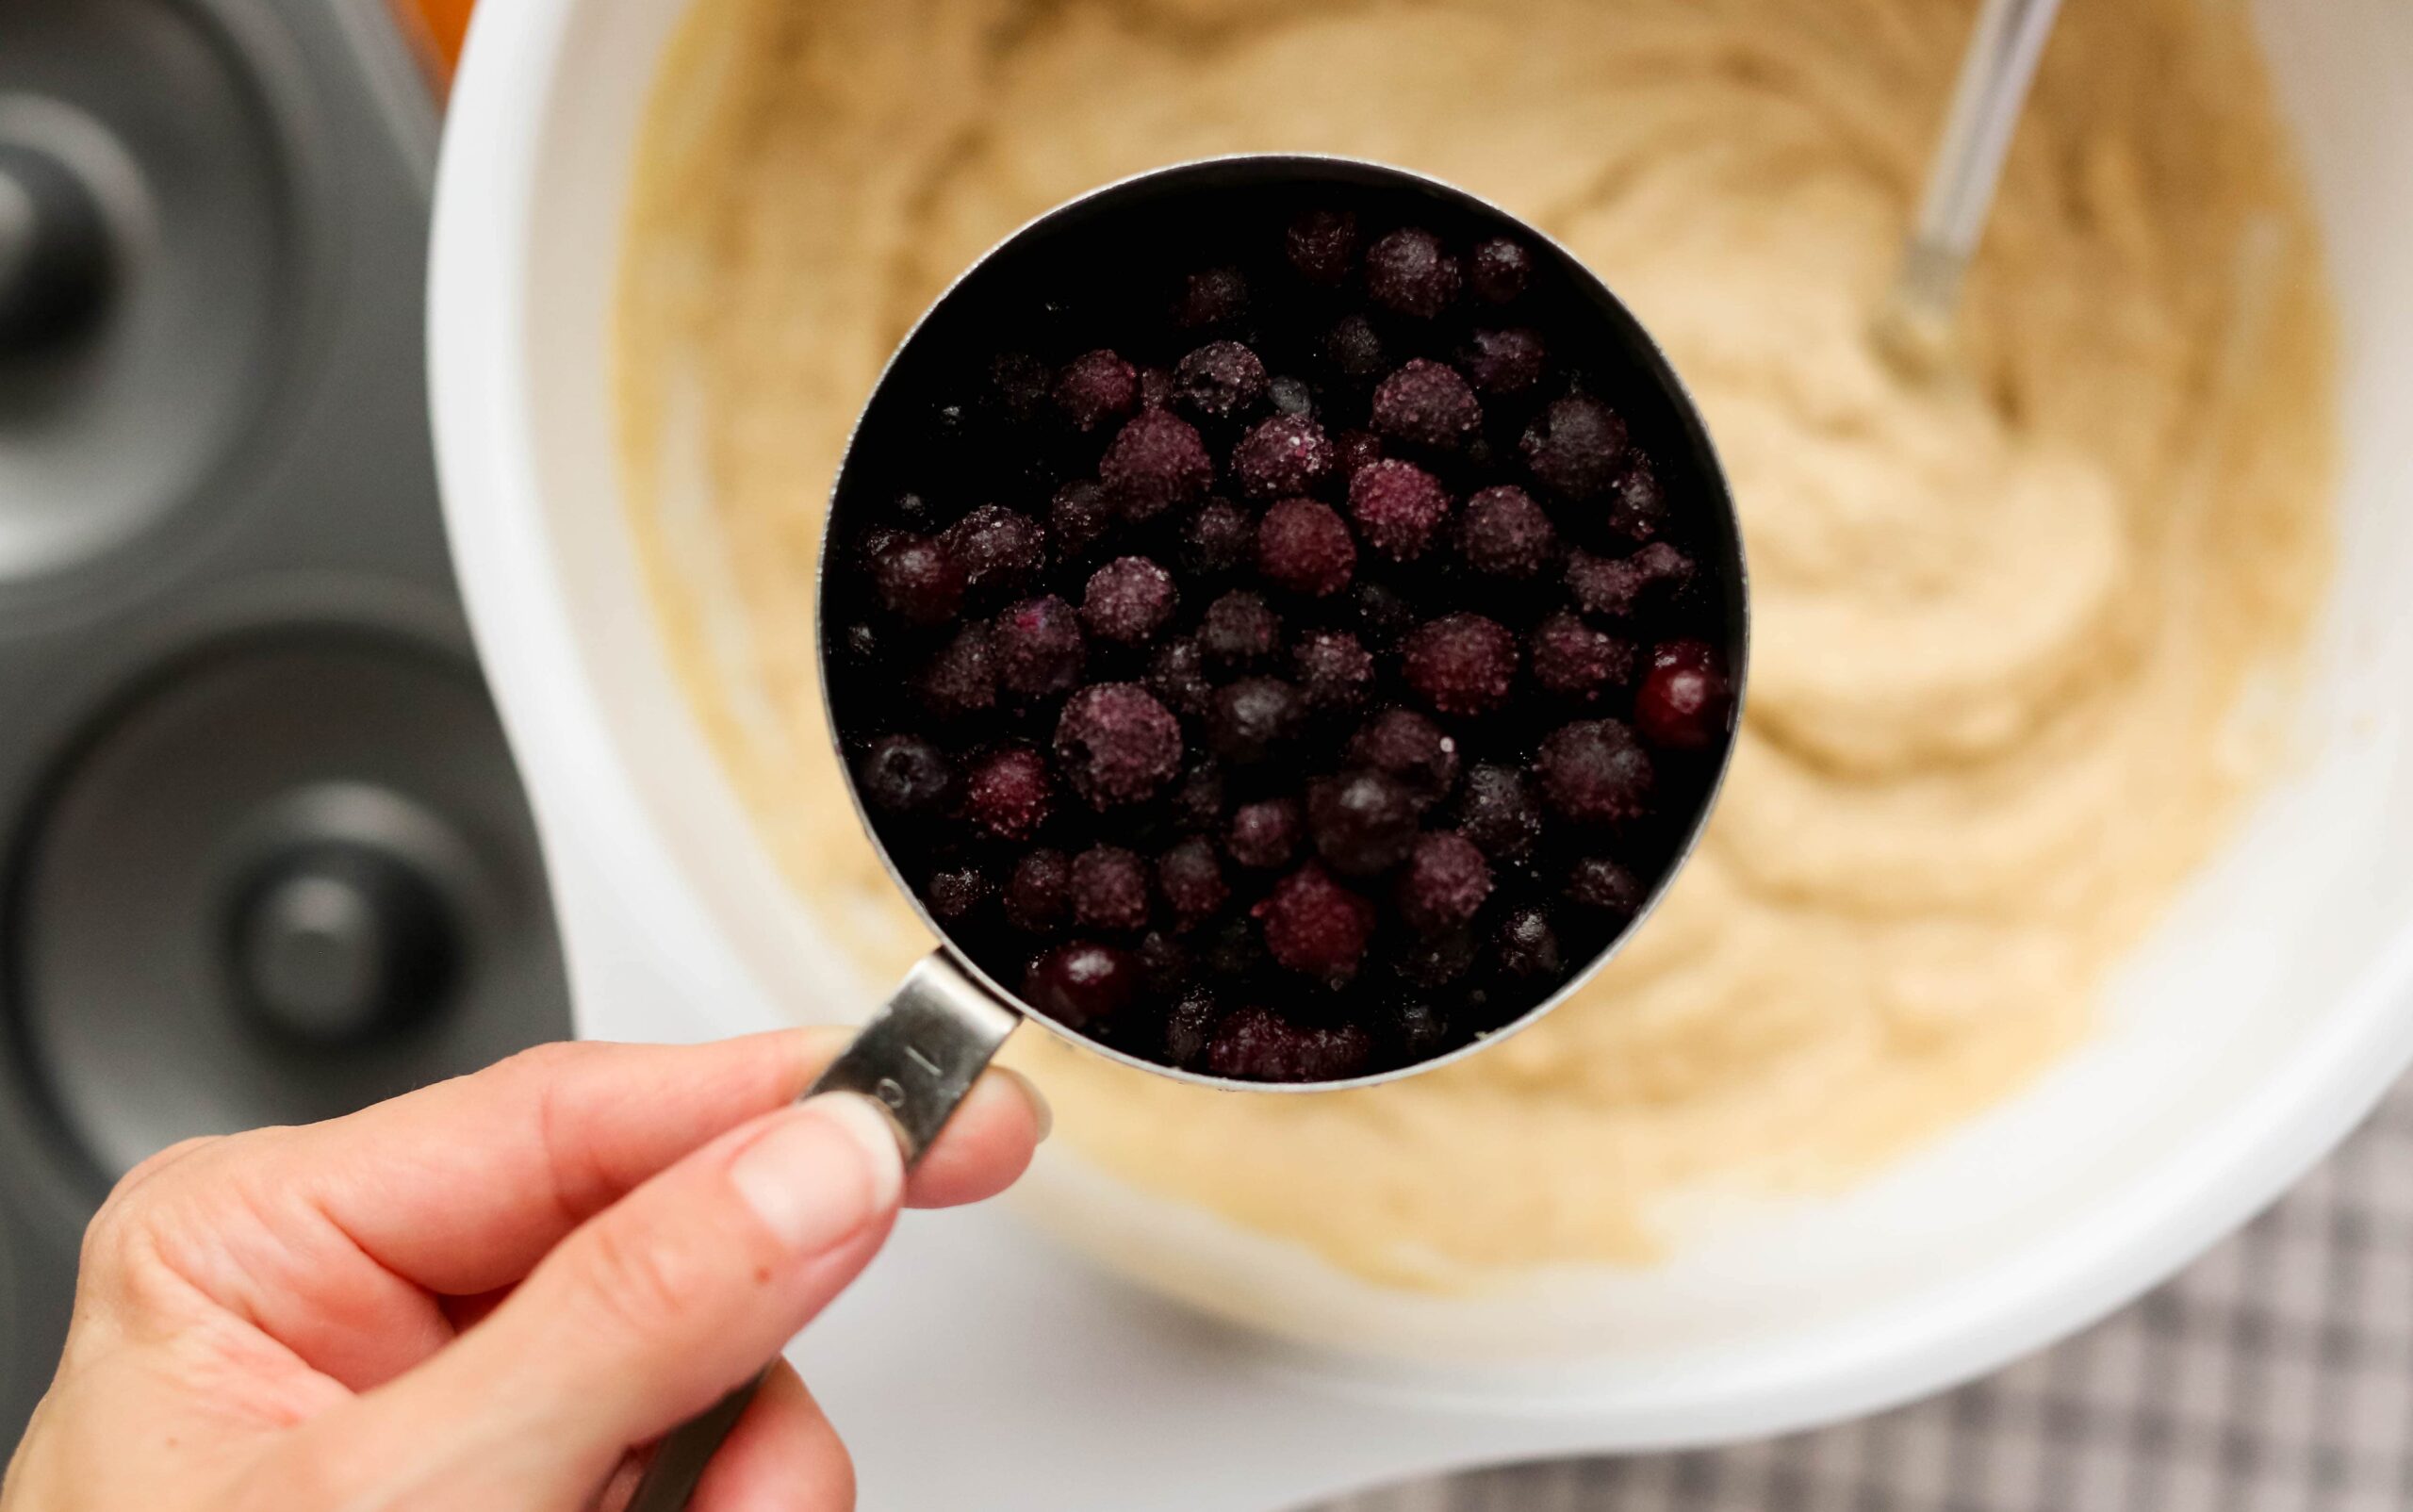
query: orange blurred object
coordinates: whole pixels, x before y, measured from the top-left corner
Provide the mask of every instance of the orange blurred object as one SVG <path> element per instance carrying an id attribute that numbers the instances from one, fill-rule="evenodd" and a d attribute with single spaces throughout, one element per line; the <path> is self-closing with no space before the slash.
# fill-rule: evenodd
<path id="1" fill-rule="evenodd" d="M 410 31 L 437 80 L 448 79 L 457 59 L 475 0 L 391 0 L 406 28 Z"/>

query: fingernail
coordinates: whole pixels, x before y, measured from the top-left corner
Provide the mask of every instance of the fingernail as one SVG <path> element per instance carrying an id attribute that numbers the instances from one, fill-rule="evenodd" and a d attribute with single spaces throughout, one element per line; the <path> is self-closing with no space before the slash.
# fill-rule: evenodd
<path id="1" fill-rule="evenodd" d="M 1042 1143 L 1052 1132 L 1054 1122 L 1052 1106 L 1037 1085 L 1027 1075 L 1010 1067 L 995 1067 L 996 1071 L 1017 1087 L 1030 1108 L 1037 1128 L 1036 1139 Z"/>
<path id="2" fill-rule="evenodd" d="M 898 1141 L 887 1115 L 859 1094 L 830 1093 L 808 1100 L 788 1112 L 737 1155 L 729 1171 L 732 1184 L 766 1227 L 793 1251 L 816 1254 L 834 1247 L 897 1205 L 905 1177 Z"/>

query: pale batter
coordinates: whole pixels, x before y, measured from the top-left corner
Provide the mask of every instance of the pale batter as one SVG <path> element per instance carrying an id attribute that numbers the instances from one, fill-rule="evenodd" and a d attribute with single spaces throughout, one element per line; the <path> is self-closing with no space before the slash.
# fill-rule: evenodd
<path id="1" fill-rule="evenodd" d="M 1553 231 L 1638 308 L 1700 398 L 1740 498 L 1757 594 L 1752 699 L 1727 798 L 1666 908 L 1577 1002 L 1458 1067 L 1369 1093 L 1300 1098 L 1197 1093 L 1023 1035 L 1072 1142 L 1109 1170 L 1390 1282 L 1454 1286 L 1536 1263 L 1645 1258 L 1671 1194 L 1834 1185 L 2017 1087 L 2084 1030 L 2095 984 L 2222 837 L 2277 743 L 2239 713 L 2302 647 L 2326 580 L 2332 440 L 2332 329 L 2313 231 L 2240 8 L 2217 0 L 2129 0 L 2067 8 L 1968 291 L 1965 381 L 1921 388 L 1894 377 L 1865 341 L 1973 8 L 1929 0 L 703 0 L 653 106 L 623 295 L 622 388 L 628 480 L 662 615 L 698 710 L 797 887 L 837 914 L 874 969 L 894 974 L 927 943 L 861 840 L 821 728 L 809 600 L 823 501 L 845 436 L 887 352 L 949 277 L 1022 220 L 1097 182 L 1179 158 L 1239 150 L 1316 149 L 1389 160 L 1458 182 Z M 712 485 L 700 512 L 664 482 L 693 470 Z"/>

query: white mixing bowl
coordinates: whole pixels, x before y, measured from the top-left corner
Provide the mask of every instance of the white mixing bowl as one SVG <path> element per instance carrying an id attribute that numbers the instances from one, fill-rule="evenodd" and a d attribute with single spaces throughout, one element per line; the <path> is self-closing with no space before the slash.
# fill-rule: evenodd
<path id="1" fill-rule="evenodd" d="M 1977 1374 L 2088 1322 L 2164 1276 L 2266 1203 L 2341 1137 L 2413 1056 L 2413 9 L 2386 0 L 2268 0 L 2256 9 L 2315 191 L 2345 325 L 2340 576 L 2301 719 L 2303 747 L 2278 787 L 2112 985 L 2094 1038 L 2020 1096 L 1847 1196 L 1759 1212 L 1648 1273 L 1559 1274 L 1508 1298 L 1455 1303 L 1385 1294 L 1192 1213 L 1168 1213 L 1059 1158 L 1036 1184 L 1050 1224 L 1166 1290 L 1260 1322 L 1291 1344 L 1239 1341 L 1152 1308 L 989 1219 L 948 1215 L 943 1245 L 919 1227 L 851 1309 L 809 1338 L 883 1505 L 1081 1508 L 1149 1504 L 1143 1490 L 1179 1473 L 1185 1507 L 1265 1505 L 1393 1471 L 1555 1451 L 1692 1444 L 1781 1430 L 1865 1410 Z M 483 8 L 454 97 L 438 198 L 432 317 L 434 401 L 451 537 L 479 639 L 548 841 L 585 1033 L 692 1037 L 859 1012 L 871 994 L 780 882 L 697 730 L 656 642 L 621 508 L 608 379 L 615 285 L 640 114 L 680 0 L 501 0 Z M 1044 1491 L 1018 1494 L 982 1470 L 982 1447 L 1052 1455 Z M 915 1428 L 970 1405 L 947 1455 L 929 1455 Z"/>

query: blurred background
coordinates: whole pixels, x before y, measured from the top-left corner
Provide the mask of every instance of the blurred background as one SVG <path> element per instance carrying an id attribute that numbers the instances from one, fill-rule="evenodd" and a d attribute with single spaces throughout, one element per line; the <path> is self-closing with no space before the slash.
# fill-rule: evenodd
<path id="1" fill-rule="evenodd" d="M 473 662 L 441 538 L 426 417 L 421 326 L 424 240 L 443 90 L 470 0 L 0 0 L 0 1447 L 10 1443 L 48 1375 L 65 1325 L 77 1234 L 112 1178 L 149 1152 L 186 1134 L 326 1116 L 569 1028 L 540 861 L 515 775 Z M 2177 1281 L 2082 1338 L 1953 1395 L 1817 1435 L 1711 1454 L 1526 1468 L 1369 1494 L 1347 1512 L 1617 1509 L 2373 1508 L 2413 1506 L 2413 1101 L 2402 1093 L 2311 1183 Z"/>

